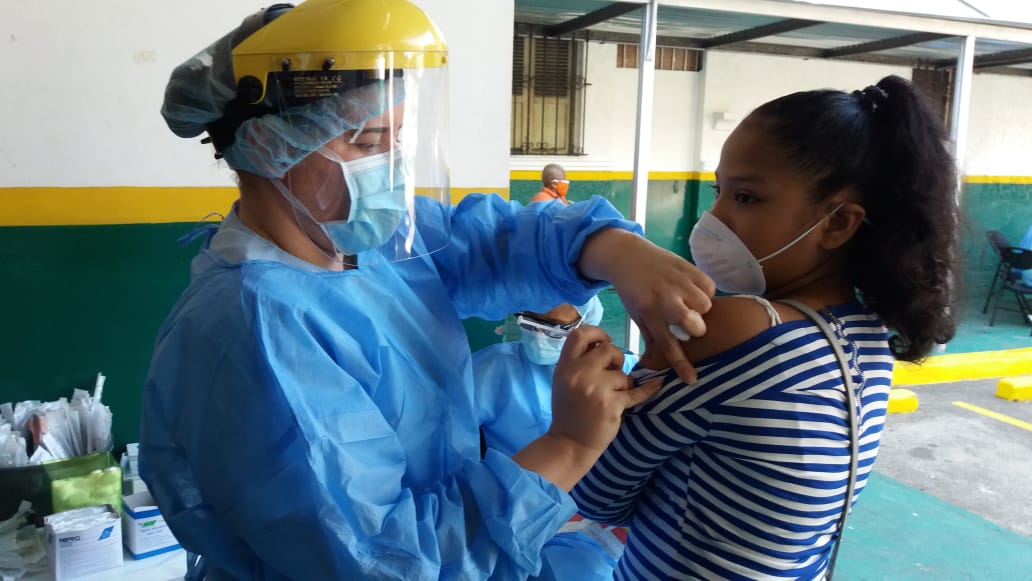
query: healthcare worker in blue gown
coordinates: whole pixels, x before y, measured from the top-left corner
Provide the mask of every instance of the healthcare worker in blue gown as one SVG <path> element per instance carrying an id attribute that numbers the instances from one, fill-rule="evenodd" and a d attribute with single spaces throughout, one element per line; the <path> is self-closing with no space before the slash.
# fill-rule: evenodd
<path id="1" fill-rule="evenodd" d="M 492 344 L 473 353 L 473 371 L 476 409 L 487 449 L 511 456 L 548 430 L 552 420 L 552 389 L 553 377 L 568 335 L 573 329 L 585 325 L 599 325 L 605 312 L 597 295 L 579 307 L 563 303 L 545 313 L 518 312 L 515 318 L 520 340 Z M 533 579 L 537 581 L 589 581 L 612 578 L 616 562 L 622 552 L 623 544 L 618 534 L 608 527 L 581 519 L 565 524 L 555 536 L 546 542 L 542 550 L 543 568 Z M 626 354 L 622 366 L 623 372 L 629 372 L 638 360 L 636 355 Z"/>
<path id="2" fill-rule="evenodd" d="M 191 281 L 158 332 L 142 400 L 141 472 L 171 530 L 188 551 L 202 555 L 207 579 L 522 579 L 541 569 L 541 548 L 577 510 L 568 493 L 615 436 L 623 410 L 653 395 L 659 384 L 633 389 L 619 367 L 624 355 L 598 327 L 580 327 L 570 334 L 556 369 L 550 430 L 511 456 L 491 450 L 481 459 L 469 345 L 461 321 L 470 315 L 494 320 L 520 310 L 543 311 L 558 303 L 582 304 L 611 283 L 650 341 L 663 348 L 685 377 L 695 373 L 667 328 L 675 323 L 696 334 L 706 331 L 697 312 L 709 309 L 712 283 L 687 262 L 651 244 L 600 197 L 568 207 L 541 203 L 525 208 L 496 196 L 476 195 L 450 206 L 444 142 L 448 58 L 440 31 L 407 0 L 308 0 L 295 7 L 272 4 L 174 70 L 167 86 L 162 114 L 175 135 L 193 139 L 203 133 L 239 180 L 240 197 L 191 265 Z"/>

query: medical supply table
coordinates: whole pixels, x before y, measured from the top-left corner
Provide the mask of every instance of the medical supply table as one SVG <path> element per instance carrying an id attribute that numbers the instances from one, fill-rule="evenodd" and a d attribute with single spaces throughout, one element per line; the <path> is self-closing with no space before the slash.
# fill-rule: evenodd
<path id="1" fill-rule="evenodd" d="M 182 548 L 170 552 L 139 560 L 135 560 L 128 551 L 123 551 L 123 564 L 119 567 L 112 568 L 92 574 L 74 578 L 77 581 L 181 581 L 186 573 L 186 552 Z M 54 576 L 49 568 L 45 571 L 21 577 L 21 581 L 54 581 Z"/>

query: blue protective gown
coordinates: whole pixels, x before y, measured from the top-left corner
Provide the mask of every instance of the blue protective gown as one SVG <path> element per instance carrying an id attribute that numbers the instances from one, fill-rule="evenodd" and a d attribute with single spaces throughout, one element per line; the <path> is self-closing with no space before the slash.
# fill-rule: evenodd
<path id="1" fill-rule="evenodd" d="M 143 396 L 140 470 L 172 531 L 187 549 L 204 555 L 214 570 L 241 579 L 435 579 L 522 578 L 539 570 L 541 547 L 576 510 L 568 494 L 494 450 L 480 460 L 478 425 L 474 412 L 471 356 L 461 319 L 472 315 L 495 320 L 517 310 L 544 310 L 564 301 L 580 305 L 604 285 L 579 278 L 575 265 L 586 237 L 608 225 L 639 232 L 601 197 L 571 206 L 537 204 L 524 208 L 495 196 L 475 195 L 453 207 L 418 198 L 416 250 L 441 247 L 441 240 L 423 239 L 451 229 L 450 242 L 443 250 L 408 261 L 388 262 L 376 249 L 359 255 L 360 268 L 343 272 L 321 271 L 290 256 L 248 231 L 232 213 L 193 263 L 191 283 L 160 330 Z"/>
<path id="2" fill-rule="evenodd" d="M 473 353 L 473 367 L 476 410 L 488 449 L 510 456 L 547 431 L 552 419 L 551 396 L 555 365 L 537 365 L 526 356 L 522 342 L 514 341 L 491 345 Z M 543 549 L 543 568 L 536 579 L 540 581 L 593 581 L 603 579 L 611 579 L 618 555 L 611 554 L 583 532 L 562 532 L 547 541 Z M 622 369 L 628 373 L 637 361 L 637 356 L 627 355 Z"/>

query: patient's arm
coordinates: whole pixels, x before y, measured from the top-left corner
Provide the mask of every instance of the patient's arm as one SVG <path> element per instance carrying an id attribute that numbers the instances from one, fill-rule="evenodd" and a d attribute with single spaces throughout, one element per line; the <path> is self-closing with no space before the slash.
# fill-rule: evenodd
<path id="1" fill-rule="evenodd" d="M 705 335 L 682 342 L 682 347 L 689 360 L 695 363 L 727 350 L 751 338 L 771 326 L 770 318 L 763 306 L 753 299 L 742 297 L 720 297 L 713 299 L 713 308 L 703 317 L 708 331 Z M 646 349 L 639 363 L 639 367 L 660 370 L 669 367 L 661 350 L 647 344 Z M 795 310 L 774 304 L 783 320 L 791 320 L 800 318 Z"/>
<path id="2" fill-rule="evenodd" d="M 684 351 L 694 363 L 703 363 L 699 383 L 690 385 L 683 383 L 673 372 L 666 375 L 666 384 L 657 396 L 625 413 L 619 434 L 592 469 L 571 492 L 581 511 L 588 518 L 615 525 L 629 523 L 635 512 L 639 494 L 644 490 L 655 471 L 674 455 L 706 438 L 713 415 L 712 411 L 724 403 L 723 383 L 715 383 L 712 377 L 734 361 L 724 361 L 707 367 L 705 360 L 739 345 L 771 327 L 771 317 L 763 306 L 751 298 L 723 297 L 714 300 L 713 307 L 705 316 L 708 331 L 705 336 L 693 338 L 683 343 Z M 647 350 L 638 367 L 662 371 L 668 367 L 658 349 Z M 792 310 L 774 305 L 782 319 L 793 320 L 801 317 Z"/>

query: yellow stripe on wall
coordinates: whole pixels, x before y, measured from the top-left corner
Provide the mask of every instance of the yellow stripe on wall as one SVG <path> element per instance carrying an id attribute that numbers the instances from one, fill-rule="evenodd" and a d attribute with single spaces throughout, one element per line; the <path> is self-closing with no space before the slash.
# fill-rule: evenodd
<path id="1" fill-rule="evenodd" d="M 197 222 L 210 212 L 226 213 L 239 195 L 236 187 L 43 187 L 39 188 L 0 188 L 0 226 L 98 225 L 182 222 Z"/>
<path id="2" fill-rule="evenodd" d="M 589 181 L 629 181 L 633 179 L 633 171 L 582 171 L 573 170 L 565 172 L 569 180 Z M 672 172 L 655 171 L 649 173 L 649 180 L 711 180 L 715 177 L 713 172 L 688 171 Z M 510 175 L 510 180 L 531 181 L 541 181 L 541 170 L 511 170 Z"/>
<path id="3" fill-rule="evenodd" d="M 510 188 L 451 188 L 451 204 L 458 204 L 461 199 L 470 194 L 479 193 L 489 194 L 493 193 L 497 194 L 504 199 L 508 201 L 510 198 Z M 416 194 L 420 193 L 417 187 Z"/>
<path id="4" fill-rule="evenodd" d="M 120 187 L 0 187 L 0 226 L 110 225 L 115 224 L 193 222 L 214 211 L 226 213 L 238 195 L 236 187 Z M 571 171 L 566 174 L 571 180 L 588 181 L 629 181 L 633 179 L 632 171 Z M 692 171 L 664 172 L 649 172 L 649 180 L 715 180 L 713 172 Z M 971 183 L 1032 184 L 1032 176 L 966 176 L 963 181 Z M 451 202 L 456 203 L 470 193 L 497 193 L 507 200 L 510 195 L 509 188 L 451 188 Z M 540 180 L 540 172 L 535 170 L 515 170 L 510 172 L 510 180 Z"/>
<path id="5" fill-rule="evenodd" d="M 1032 176 L 997 176 L 975 175 L 964 176 L 963 180 L 965 183 L 986 184 L 1032 184 Z"/>
<path id="6" fill-rule="evenodd" d="M 236 187 L 13 187 L 0 189 L 0 226 L 32 226 L 97 225 L 196 222 L 212 212 L 226 214 L 239 194 Z M 509 188 L 452 188 L 450 194 L 453 205 L 470 193 L 496 193 L 509 200 Z"/>
<path id="7" fill-rule="evenodd" d="M 567 177 L 572 180 L 589 181 L 629 181 L 633 179 L 633 171 L 582 171 L 572 170 L 567 172 Z M 683 171 L 681 172 L 649 172 L 649 180 L 714 180 L 716 175 L 712 172 L 692 171 Z M 965 183 L 1032 184 L 1032 176 L 1003 176 L 969 175 L 962 178 Z M 511 170 L 510 175 L 510 180 L 529 180 L 536 181 L 540 180 L 540 170 Z"/>

